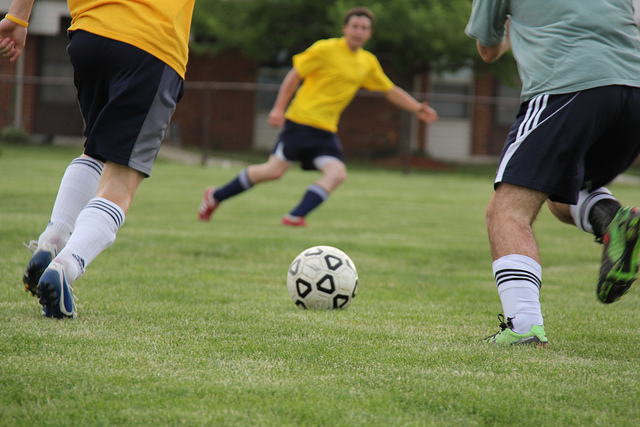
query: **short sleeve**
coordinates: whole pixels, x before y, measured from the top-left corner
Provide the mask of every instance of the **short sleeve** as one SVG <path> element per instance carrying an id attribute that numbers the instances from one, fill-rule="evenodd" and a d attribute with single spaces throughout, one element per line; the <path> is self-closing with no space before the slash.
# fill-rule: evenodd
<path id="1" fill-rule="evenodd" d="M 500 43 L 504 38 L 507 18 L 509 13 L 509 0 L 474 0 L 470 19 L 466 27 L 465 32 L 468 36 L 477 40 L 484 46 L 490 46 Z"/>
<path id="2" fill-rule="evenodd" d="M 299 76 L 303 78 L 310 73 L 322 66 L 324 57 L 323 53 L 325 44 L 323 40 L 319 40 L 304 51 L 298 54 L 293 56 L 292 60 L 293 66 L 296 70 Z"/>
<path id="3" fill-rule="evenodd" d="M 371 66 L 370 71 L 363 82 L 362 87 L 368 90 L 373 91 L 387 92 L 392 89 L 395 85 L 384 72 L 377 58 L 372 54 L 370 54 L 369 61 Z"/>

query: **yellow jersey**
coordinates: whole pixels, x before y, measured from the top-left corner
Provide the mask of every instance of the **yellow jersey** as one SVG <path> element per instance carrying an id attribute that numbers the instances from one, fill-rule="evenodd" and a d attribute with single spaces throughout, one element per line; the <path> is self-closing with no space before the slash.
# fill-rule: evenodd
<path id="1" fill-rule="evenodd" d="M 318 128 L 336 133 L 340 116 L 360 88 L 374 91 L 387 92 L 395 86 L 383 71 L 375 55 L 363 49 L 353 52 L 348 46 L 344 37 L 317 41 L 305 51 L 293 57 L 293 66 L 303 81 L 285 114 L 286 118 L 297 123 Z"/>
<path id="2" fill-rule="evenodd" d="M 161 60 L 171 67 L 184 79 L 188 57 L 188 44 L 192 17 L 195 0 L 67 0 L 72 20 L 69 30 L 83 30 L 101 36 L 130 44 L 145 51 Z"/>

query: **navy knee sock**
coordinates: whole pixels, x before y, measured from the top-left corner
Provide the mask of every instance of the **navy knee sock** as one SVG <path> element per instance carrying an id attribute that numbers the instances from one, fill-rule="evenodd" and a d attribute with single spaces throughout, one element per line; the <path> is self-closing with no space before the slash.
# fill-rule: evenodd
<path id="1" fill-rule="evenodd" d="M 214 193 L 214 199 L 220 202 L 247 190 L 253 187 L 253 185 L 250 181 L 248 175 L 246 167 L 232 180 L 223 186 L 217 189 Z"/>
<path id="2" fill-rule="evenodd" d="M 328 192 L 318 185 L 316 184 L 311 184 L 307 189 L 301 201 L 289 214 L 293 216 L 305 217 L 308 213 L 317 207 L 327 199 L 329 195 Z"/>

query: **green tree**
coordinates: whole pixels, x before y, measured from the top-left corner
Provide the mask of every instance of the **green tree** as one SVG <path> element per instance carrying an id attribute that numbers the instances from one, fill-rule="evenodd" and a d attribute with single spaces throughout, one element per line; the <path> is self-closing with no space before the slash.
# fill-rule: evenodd
<path id="1" fill-rule="evenodd" d="M 231 49 L 238 49 L 246 55 L 266 65 L 287 65 L 292 55 L 305 49 L 316 40 L 340 34 L 334 31 L 335 23 L 331 22 L 327 11 L 336 1 L 330 0 L 198 0 L 193 20 L 193 32 L 196 36 L 196 42 L 191 45 L 195 51 L 216 53 Z"/>
<path id="2" fill-rule="evenodd" d="M 366 47 L 391 66 L 398 74 L 398 78 L 405 84 L 418 72 L 431 70 L 438 71 L 454 71 L 479 60 L 475 47 L 475 42 L 463 33 L 471 11 L 471 0 L 378 0 L 365 2 L 346 0 L 198 0 L 192 26 L 196 41 L 192 46 L 195 51 L 216 53 L 229 49 L 236 49 L 265 65 L 288 65 L 292 55 L 301 52 L 318 39 L 340 36 L 343 15 L 349 8 L 363 4 L 370 8 L 377 16 L 374 35 Z M 492 67 L 500 74 L 507 76 L 513 75 L 514 68 L 500 65 Z M 508 64 L 514 61 L 502 60 Z"/>

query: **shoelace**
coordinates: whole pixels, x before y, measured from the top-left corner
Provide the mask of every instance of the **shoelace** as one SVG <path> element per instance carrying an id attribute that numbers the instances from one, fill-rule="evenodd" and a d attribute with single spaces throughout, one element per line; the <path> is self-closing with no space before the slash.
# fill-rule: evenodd
<path id="1" fill-rule="evenodd" d="M 31 240 L 29 243 L 29 244 L 23 242 L 23 244 L 32 254 L 36 251 L 38 246 L 38 242 L 35 240 Z"/>
<path id="2" fill-rule="evenodd" d="M 511 320 L 507 318 L 506 322 L 503 314 L 498 314 L 497 316 L 499 321 L 500 321 L 499 327 L 502 328 L 498 332 L 483 339 L 483 341 L 485 341 L 495 337 L 508 328 L 512 328 Z"/>

